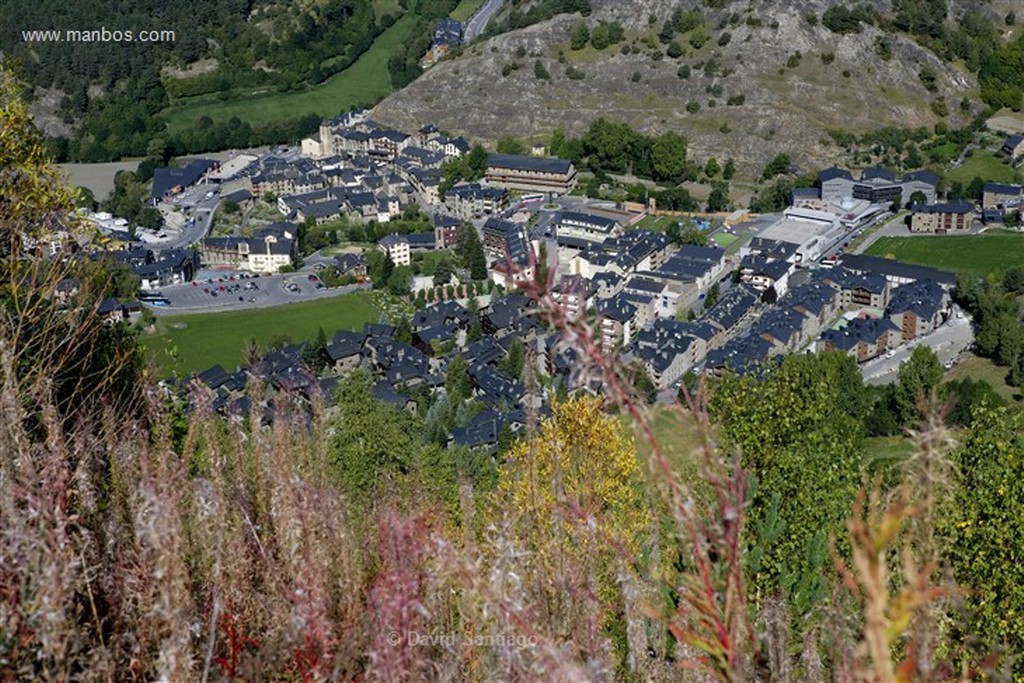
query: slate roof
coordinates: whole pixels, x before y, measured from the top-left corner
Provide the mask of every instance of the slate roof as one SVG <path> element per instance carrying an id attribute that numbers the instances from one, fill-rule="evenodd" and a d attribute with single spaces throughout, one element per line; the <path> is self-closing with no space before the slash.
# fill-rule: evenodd
<path id="1" fill-rule="evenodd" d="M 852 180 L 852 174 L 848 170 L 836 167 L 832 167 L 821 171 L 820 170 L 817 176 L 819 183 L 824 182 L 838 178 L 842 178 Z"/>
<path id="2" fill-rule="evenodd" d="M 928 320 L 933 319 L 941 309 L 945 298 L 944 291 L 938 283 L 930 280 L 918 280 L 897 287 L 893 292 L 888 309 L 890 315 L 900 314 L 909 311 L 915 313 L 918 317 Z"/>
<path id="3" fill-rule="evenodd" d="M 559 174 L 566 174 L 572 165 L 570 161 L 554 158 L 542 158 L 519 155 L 493 153 L 488 155 L 488 168 L 505 168 L 524 171 Z"/>
<path id="4" fill-rule="evenodd" d="M 926 170 L 916 170 L 906 173 L 904 176 L 904 182 L 913 181 L 919 181 L 934 186 L 938 184 L 940 180 L 939 176 L 934 172 Z"/>
<path id="5" fill-rule="evenodd" d="M 183 168 L 158 168 L 154 170 L 153 181 L 151 192 L 151 197 L 160 198 L 164 196 L 177 186 L 188 187 L 194 184 L 211 168 L 216 165 L 216 162 L 208 159 L 197 159 L 192 161 Z"/>
<path id="6" fill-rule="evenodd" d="M 885 332 L 898 332 L 899 328 L 887 318 L 855 318 L 846 326 L 840 329 L 827 330 L 820 337 L 836 348 L 848 352 L 856 348 L 859 343 L 875 344 Z"/>
<path id="7" fill-rule="evenodd" d="M 988 193 L 1012 195 L 1019 195 L 1022 191 L 1022 187 L 1017 185 L 997 183 L 993 182 L 988 182 L 983 185 L 983 192 Z"/>
<path id="8" fill-rule="evenodd" d="M 760 298 L 756 291 L 745 285 L 739 285 L 730 289 L 722 295 L 717 303 L 702 316 L 703 320 L 715 323 L 722 328 L 728 330 L 738 323 L 749 310 L 758 304 Z"/>
<path id="9" fill-rule="evenodd" d="M 843 266 L 856 272 L 867 272 L 896 277 L 911 279 L 929 279 L 944 285 L 953 286 L 956 282 L 956 274 L 924 266 L 909 264 L 895 260 L 861 254 L 853 255 L 843 255 L 841 262 Z"/>
<path id="10" fill-rule="evenodd" d="M 915 205 L 912 209 L 912 213 L 920 213 L 933 214 L 938 213 L 943 214 L 947 213 L 962 214 L 972 213 L 974 210 L 974 204 L 964 201 L 955 201 L 953 202 Z"/>

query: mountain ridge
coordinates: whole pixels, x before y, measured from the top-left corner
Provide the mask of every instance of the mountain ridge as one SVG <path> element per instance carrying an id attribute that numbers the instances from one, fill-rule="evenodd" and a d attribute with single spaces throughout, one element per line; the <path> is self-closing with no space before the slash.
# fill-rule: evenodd
<path id="1" fill-rule="evenodd" d="M 973 99 L 978 85 L 973 75 L 942 60 L 909 38 L 865 24 L 860 32 L 840 35 L 807 20 L 806 3 L 784 2 L 776 5 L 737 3 L 705 18 L 709 39 L 699 50 L 686 43 L 686 33 L 675 37 L 691 53 L 673 60 L 662 53 L 666 46 L 657 40 L 658 29 L 670 18 L 676 3 L 594 0 L 592 16 L 560 15 L 547 21 L 486 39 L 467 48 L 462 55 L 439 63 L 411 85 L 383 100 L 372 115 L 385 124 L 407 129 L 428 122 L 490 143 L 504 135 L 543 142 L 556 127 L 577 134 L 598 116 L 626 121 L 648 134 L 672 130 L 687 135 L 694 156 L 734 157 L 741 168 L 757 169 L 778 152 L 788 152 L 798 163 L 828 163 L 839 150 L 826 133 L 831 128 L 860 132 L 888 126 L 931 128 L 943 120 L 951 127 L 963 124 L 982 106 Z M 590 29 L 615 20 L 624 27 L 625 40 L 604 50 L 571 48 L 572 32 L 583 22 Z M 935 74 L 932 93 L 918 74 L 925 69 Z M 947 115 L 938 115 L 933 104 L 941 95 Z M 889 59 L 881 58 L 878 42 L 889 42 Z M 550 74 L 550 80 L 536 76 L 536 61 Z M 739 6 L 746 8 L 735 25 L 728 22 Z M 973 102 L 966 112 L 958 105 L 965 96 Z M 585 74 L 581 80 L 568 77 L 569 68 Z M 689 66 L 689 79 L 677 75 L 683 66 Z M 687 111 L 694 101 L 700 111 Z M 641 7 L 655 19 L 645 18 Z"/>

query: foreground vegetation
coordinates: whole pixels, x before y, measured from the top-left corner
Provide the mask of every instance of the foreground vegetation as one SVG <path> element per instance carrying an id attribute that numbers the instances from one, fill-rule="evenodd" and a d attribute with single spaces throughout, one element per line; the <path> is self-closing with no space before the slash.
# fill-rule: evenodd
<path id="1" fill-rule="evenodd" d="M 527 428 L 496 455 L 446 447 L 451 421 L 475 408 L 464 359 L 452 359 L 443 393 L 414 414 L 374 400 L 369 375 L 357 370 L 341 380 L 334 407 L 270 389 L 254 374 L 248 386 L 252 412 L 231 420 L 212 413 L 209 394 L 195 386 L 189 397 L 161 392 L 146 375 L 132 331 L 97 316 L 97 301 L 114 293 L 103 264 L 22 256 L 47 221 L 65 215 L 73 199 L 61 186 L 11 82 L 0 79 L 0 198 L 2 249 L 0 253 L 0 438 L 0 674 L 4 679 L 81 680 L 564 680 L 737 681 L 1007 679 L 1024 675 L 1024 568 L 1018 556 L 1024 537 L 1017 513 L 1024 505 L 1024 414 L 1007 409 L 983 382 L 946 383 L 935 355 L 919 345 L 890 388 L 866 388 L 853 358 L 840 353 L 789 356 L 758 374 L 687 383 L 686 401 L 651 414 L 616 358 L 601 354 L 598 331 L 557 304 L 546 279 L 522 283 L 549 326 L 575 345 L 581 377 L 601 380 L 604 392 L 557 401 L 544 419 L 525 406 Z M 1009 293 L 1024 282 L 1015 276 L 998 283 L 961 282 L 957 298 L 993 325 L 994 352 L 1011 351 Z M 876 459 L 865 436 L 917 431 L 911 457 L 888 441 Z M 83 286 L 64 303 L 53 295 L 59 281 L 77 276 Z M 518 373 L 534 392 L 537 374 L 520 348 Z M 948 427 L 937 417 L 948 402 Z"/>
<path id="2" fill-rule="evenodd" d="M 155 334 L 147 336 L 142 339 L 162 378 L 175 373 L 186 376 L 218 364 L 230 370 L 243 363 L 247 343 L 253 341 L 263 349 L 314 338 L 321 328 L 329 335 L 340 329 L 360 329 L 365 322 L 378 322 L 380 314 L 366 293 L 354 293 L 334 297 L 267 308 L 228 312 L 162 316 L 157 319 Z"/>

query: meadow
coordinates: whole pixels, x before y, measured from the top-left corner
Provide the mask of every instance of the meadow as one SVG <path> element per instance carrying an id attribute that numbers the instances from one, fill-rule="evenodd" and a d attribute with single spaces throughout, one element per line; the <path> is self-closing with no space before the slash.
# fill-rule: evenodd
<path id="1" fill-rule="evenodd" d="M 983 275 L 1001 272 L 1010 267 L 1024 265 L 1024 234 L 1002 231 L 972 235 L 948 235 L 901 237 L 881 237 L 864 252 L 870 255 L 894 258 L 901 261 L 938 268 L 953 272 L 971 272 Z"/>
<path id="2" fill-rule="evenodd" d="M 959 182 L 965 185 L 969 184 L 975 177 L 980 177 L 985 181 L 1005 183 L 1013 183 L 1015 179 L 1014 170 L 993 153 L 987 150 L 976 150 L 960 166 L 950 169 L 946 175 L 947 183 Z"/>
<path id="3" fill-rule="evenodd" d="M 414 12 L 406 12 L 397 22 L 380 35 L 370 48 L 350 67 L 326 80 L 323 84 L 295 92 L 261 94 L 224 100 L 206 97 L 166 109 L 161 114 L 173 132 L 192 127 L 199 118 L 208 115 L 213 121 L 226 120 L 234 117 L 254 125 L 297 118 L 310 113 L 330 118 L 359 104 L 374 104 L 392 92 L 393 88 L 387 66 L 388 60 L 394 50 L 408 38 L 418 18 Z"/>
<path id="4" fill-rule="evenodd" d="M 357 292 L 336 297 L 267 308 L 215 313 L 158 317 L 156 332 L 141 338 L 161 378 L 173 374 L 188 375 L 218 364 L 230 371 L 243 361 L 246 342 L 254 338 L 264 350 L 274 340 L 286 335 L 290 341 L 297 342 L 314 338 L 321 327 L 330 338 L 337 330 L 360 328 L 366 322 L 378 322 L 380 312 L 366 293 Z"/>

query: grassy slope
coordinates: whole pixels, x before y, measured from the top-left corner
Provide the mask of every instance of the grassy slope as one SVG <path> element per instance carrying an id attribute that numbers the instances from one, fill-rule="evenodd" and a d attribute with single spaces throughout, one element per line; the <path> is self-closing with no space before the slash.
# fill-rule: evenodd
<path id="1" fill-rule="evenodd" d="M 295 118 L 312 112 L 325 117 L 333 116 L 358 104 L 375 102 L 392 92 L 392 86 L 387 66 L 388 59 L 396 48 L 407 38 L 418 18 L 413 12 L 407 12 L 378 38 L 373 44 L 352 66 L 318 86 L 297 92 L 267 94 L 224 101 L 207 99 L 169 108 L 161 112 L 173 132 L 192 126 L 197 119 L 205 115 L 214 120 L 227 120 L 236 115 L 240 120 L 255 124 Z"/>
<path id="2" fill-rule="evenodd" d="M 961 361 L 946 374 L 944 380 L 949 381 L 970 378 L 974 380 L 984 380 L 989 383 L 998 394 L 1011 405 L 1018 403 L 1021 390 L 1008 385 L 1005 380 L 1009 369 L 996 366 L 990 359 L 979 357 L 972 354 L 966 354 Z"/>
<path id="3" fill-rule="evenodd" d="M 160 317 L 158 321 L 156 334 L 144 337 L 143 342 L 157 366 L 161 377 L 176 371 L 185 374 L 202 370 L 219 363 L 229 371 L 242 362 L 245 342 L 251 337 L 264 346 L 277 335 L 286 334 L 295 342 L 314 338 L 320 326 L 330 336 L 340 329 L 359 327 L 365 322 L 376 322 L 380 314 L 366 294 L 356 293 L 332 298 L 256 310 Z M 169 354 L 169 349 L 177 349 L 177 361 Z"/>
<path id="4" fill-rule="evenodd" d="M 1014 171 L 992 152 L 985 150 L 975 150 L 973 154 L 960 166 L 949 171 L 947 175 L 947 182 L 960 182 L 964 184 L 970 183 L 975 177 L 979 177 L 986 181 L 1009 183 L 1014 182 L 1015 176 Z"/>
<path id="5" fill-rule="evenodd" d="M 877 256 L 892 256 L 902 261 L 935 267 L 955 272 L 970 271 L 983 275 L 1004 270 L 1009 267 L 1024 265 L 1024 234 L 1004 232 L 992 232 L 974 236 L 946 236 L 882 237 L 865 252 Z"/>

